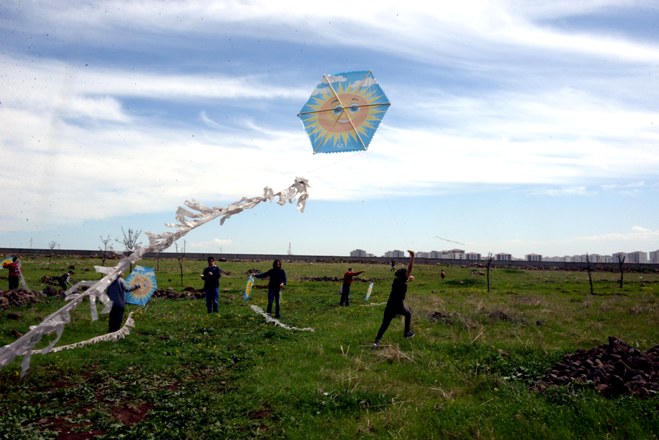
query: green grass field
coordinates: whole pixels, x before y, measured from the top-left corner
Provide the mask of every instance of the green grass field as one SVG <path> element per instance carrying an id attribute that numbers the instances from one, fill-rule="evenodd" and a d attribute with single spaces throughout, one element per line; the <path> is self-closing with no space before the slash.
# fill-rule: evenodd
<path id="1" fill-rule="evenodd" d="M 540 394 L 529 387 L 566 354 L 606 343 L 612 335 L 643 351 L 659 343 L 659 273 L 626 273 L 623 289 L 618 286 L 619 273 L 593 272 L 594 295 L 590 294 L 587 272 L 492 269 L 491 292 L 487 292 L 484 269 L 416 264 L 406 303 L 413 311 L 414 339 L 402 338 L 403 324 L 396 318 L 376 351 L 370 348 L 380 323 L 393 276 L 388 264 L 351 264 L 353 269 L 367 271 L 352 286 L 351 307 L 338 307 L 340 283 L 317 279 L 342 276 L 348 265 L 335 263 L 283 263 L 289 279 L 282 301 L 282 322 L 295 327 L 312 327 L 314 332 L 289 331 L 269 323 L 249 308 L 250 303 L 266 309 L 266 288 L 255 288 L 247 305 L 242 296 L 249 269 L 269 270 L 272 261 L 219 262 L 232 275 L 222 278 L 219 316 L 206 314 L 204 301 L 152 298 L 146 307 L 129 306 L 126 312 L 135 311 L 136 328 L 126 339 L 45 355 L 33 355 L 28 375 L 19 377 L 21 357 L 0 371 L 0 439 L 66 438 L 195 439 L 240 438 L 340 439 L 349 438 L 440 439 L 655 439 L 659 431 L 659 396 L 603 398 L 588 383 L 552 388 Z M 98 259 L 35 258 L 22 261 L 26 280 L 32 290 L 43 290 L 42 275 L 57 276 L 73 264 L 76 280 L 101 278 L 92 270 Z M 24 332 L 64 304 L 63 298 L 46 298 L 39 303 L 0 311 L 0 345 L 13 342 L 12 330 Z M 141 265 L 158 267 L 158 288 L 200 287 L 204 261 L 182 260 L 182 272 L 177 260 L 141 261 Z M 78 342 L 107 332 L 107 314 L 92 322 L 87 302 L 75 310 L 59 345 Z M 368 303 L 362 298 L 371 280 L 376 287 Z M 446 280 L 439 279 L 440 268 L 447 272 Z M 21 315 L 10 320 L 9 313 Z"/>

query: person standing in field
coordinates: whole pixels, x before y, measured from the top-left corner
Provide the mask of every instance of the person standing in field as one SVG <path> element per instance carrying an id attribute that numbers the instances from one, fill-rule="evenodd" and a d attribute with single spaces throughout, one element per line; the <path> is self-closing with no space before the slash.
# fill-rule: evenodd
<path id="1" fill-rule="evenodd" d="M 442 269 L 440 273 L 440 276 L 442 280 L 444 280 L 446 276 L 445 271 Z"/>
<path id="2" fill-rule="evenodd" d="M 382 337 L 388 328 L 392 320 L 398 315 L 404 316 L 405 322 L 404 337 L 409 338 L 416 334 L 410 329 L 412 315 L 411 311 L 405 306 L 404 302 L 407 291 L 407 282 L 413 280 L 412 272 L 414 263 L 415 255 L 414 251 L 408 250 L 410 256 L 410 260 L 406 269 L 400 269 L 395 272 L 395 276 L 385 310 L 383 320 L 380 328 L 376 336 L 373 346 L 374 349 L 378 347 Z"/>
<path id="3" fill-rule="evenodd" d="M 66 290 L 66 289 L 72 285 L 70 281 L 70 278 L 72 274 L 70 270 L 65 273 L 61 275 L 57 278 L 59 284 L 61 288 Z"/>
<path id="4" fill-rule="evenodd" d="M 340 306 L 349 306 L 350 300 L 349 298 L 351 285 L 354 277 L 364 273 L 364 271 L 353 272 L 352 268 L 348 268 L 348 271 L 344 273 L 341 293 Z"/>
<path id="5" fill-rule="evenodd" d="M 203 271 L 201 277 L 204 281 L 204 289 L 207 311 L 207 313 L 219 313 L 219 297 L 220 279 L 223 274 L 229 274 L 216 265 L 214 257 L 210 256 L 207 258 L 208 266 Z"/>
<path id="6" fill-rule="evenodd" d="M 15 256 L 12 258 L 12 262 L 4 266 L 8 269 L 8 290 L 18 289 L 19 285 L 19 281 L 21 277 L 21 270 L 19 258 Z"/>
<path id="7" fill-rule="evenodd" d="M 279 319 L 281 317 L 280 312 L 280 295 L 281 291 L 287 283 L 286 274 L 282 267 L 281 260 L 275 259 L 273 262 L 272 268 L 266 272 L 253 275 L 257 278 L 262 279 L 269 278 L 268 287 L 268 297 L 267 314 L 271 316 L 273 302 L 275 302 L 275 318 Z"/>
<path id="8" fill-rule="evenodd" d="M 117 331 L 121 328 L 125 306 L 125 293 L 141 288 L 139 284 L 135 284 L 134 286 L 130 287 L 123 278 L 123 275 L 120 273 L 115 280 L 110 285 L 107 290 L 107 294 L 113 303 L 109 316 L 109 333 Z"/>

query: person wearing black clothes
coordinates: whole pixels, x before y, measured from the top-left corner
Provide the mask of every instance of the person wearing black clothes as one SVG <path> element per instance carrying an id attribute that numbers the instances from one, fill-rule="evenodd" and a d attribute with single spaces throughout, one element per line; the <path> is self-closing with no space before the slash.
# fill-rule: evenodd
<path id="1" fill-rule="evenodd" d="M 204 290 L 206 302 L 207 313 L 219 313 L 219 297 L 220 279 L 223 274 L 227 275 L 229 274 L 215 264 L 215 259 L 211 255 L 207 259 L 208 265 L 203 271 L 201 277 L 204 281 Z"/>
<path id="2" fill-rule="evenodd" d="M 123 278 L 121 272 L 113 283 L 108 287 L 107 292 L 108 297 L 112 300 L 113 304 L 109 316 L 109 333 L 117 331 L 121 328 L 125 306 L 125 293 L 141 288 L 139 284 L 135 284 L 134 286 L 130 287 Z"/>
<path id="3" fill-rule="evenodd" d="M 383 321 L 374 341 L 373 348 L 377 348 L 382 337 L 388 328 L 392 320 L 398 315 L 404 316 L 405 322 L 404 337 L 408 338 L 413 337 L 415 333 L 410 329 L 412 313 L 405 305 L 404 301 L 407 291 L 407 282 L 413 280 L 412 273 L 415 255 L 414 251 L 408 250 L 410 257 L 407 269 L 400 269 L 396 271 L 390 294 L 384 313 Z"/>
<path id="4" fill-rule="evenodd" d="M 58 283 L 62 289 L 66 290 L 66 289 L 72 285 L 70 281 L 72 273 L 71 271 L 67 271 L 67 272 L 61 275 L 57 278 Z"/>
<path id="5" fill-rule="evenodd" d="M 281 268 L 282 264 L 280 259 L 274 259 L 272 268 L 265 273 L 255 274 L 254 276 L 260 279 L 269 278 L 268 287 L 268 301 L 267 312 L 271 316 L 273 300 L 275 303 L 275 318 L 280 318 L 280 293 L 286 284 L 287 282 L 285 271 Z"/>

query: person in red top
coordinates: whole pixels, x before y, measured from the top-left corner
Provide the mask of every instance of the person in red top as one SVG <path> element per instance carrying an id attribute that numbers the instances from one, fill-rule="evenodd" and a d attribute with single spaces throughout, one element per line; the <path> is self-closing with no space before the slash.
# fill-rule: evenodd
<path id="1" fill-rule="evenodd" d="M 349 306 L 350 287 L 352 283 L 354 277 L 364 273 L 364 271 L 353 272 L 352 268 L 348 268 L 348 271 L 344 274 L 343 279 L 343 283 L 342 287 L 341 294 L 340 306 Z"/>
<path id="2" fill-rule="evenodd" d="M 20 264 L 18 257 L 13 257 L 12 262 L 6 265 L 9 272 L 8 275 L 8 289 L 11 290 L 19 288 L 19 281 L 21 277 L 21 273 Z"/>

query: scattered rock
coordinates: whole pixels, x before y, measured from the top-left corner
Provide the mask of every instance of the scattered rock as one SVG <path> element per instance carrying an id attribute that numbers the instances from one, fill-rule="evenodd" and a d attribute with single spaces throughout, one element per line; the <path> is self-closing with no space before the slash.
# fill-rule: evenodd
<path id="1" fill-rule="evenodd" d="M 533 383 L 532 388 L 538 391 L 543 391 L 551 385 L 566 385 L 570 383 L 592 383 L 596 390 L 604 396 L 611 397 L 622 395 L 630 395 L 645 397 L 656 395 L 659 391 L 659 344 L 644 352 L 637 350 L 616 337 L 609 337 L 609 342 L 589 350 L 578 350 L 572 354 L 566 354 L 561 362 L 557 364 L 540 380 Z"/>

